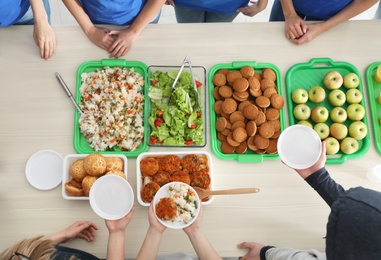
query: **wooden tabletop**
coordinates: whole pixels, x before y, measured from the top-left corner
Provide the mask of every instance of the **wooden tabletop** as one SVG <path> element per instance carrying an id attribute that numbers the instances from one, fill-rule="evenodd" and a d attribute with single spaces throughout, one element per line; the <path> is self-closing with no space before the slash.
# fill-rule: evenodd
<path id="1" fill-rule="evenodd" d="M 33 26 L 15 26 L 0 29 L 0 231 L 0 251 L 22 238 L 50 234 L 68 226 L 77 220 L 91 220 L 99 226 L 96 240 L 91 243 L 79 240 L 70 242 L 67 246 L 76 247 L 102 257 L 106 255 L 108 233 L 103 221 L 92 210 L 88 201 L 77 201 L 65 200 L 61 194 L 61 186 L 45 191 L 35 189 L 27 181 L 25 174 L 26 162 L 32 154 L 40 150 L 51 149 L 64 156 L 75 153 L 73 146 L 74 107 L 54 76 L 56 71 L 60 73 L 73 93 L 75 94 L 76 70 L 84 61 L 107 59 L 107 53 L 91 43 L 78 26 L 53 26 L 59 44 L 56 52 L 50 61 L 42 60 L 32 37 Z M 368 65 L 381 59 L 380 20 L 372 21 L 348 21 L 323 34 L 308 44 L 296 46 L 284 37 L 284 23 L 173 24 L 155 24 L 147 27 L 124 58 L 130 61 L 138 60 L 148 65 L 180 65 L 185 55 L 190 55 L 193 65 L 204 66 L 207 71 L 216 64 L 245 61 L 275 64 L 281 70 L 283 85 L 287 70 L 293 65 L 318 57 L 328 57 L 335 61 L 346 61 L 357 67 L 363 77 Z M 259 163 L 241 163 L 219 159 L 212 154 L 214 185 L 215 189 L 246 187 L 258 187 L 261 191 L 256 194 L 227 196 L 216 196 L 213 203 L 203 208 L 203 230 L 221 256 L 244 256 L 245 251 L 237 249 L 236 245 L 243 241 L 255 241 L 277 246 L 305 249 L 314 248 L 323 251 L 325 246 L 324 239 L 329 207 L 294 171 L 286 167 L 278 160 Z M 370 126 L 371 146 L 368 152 L 360 158 L 347 160 L 344 164 L 327 166 L 333 178 L 346 188 L 361 186 L 381 190 L 381 185 L 368 180 L 366 175 L 381 159 L 374 146 L 373 130 Z M 143 241 L 148 226 L 147 208 L 141 206 L 135 200 L 135 214 L 126 231 L 126 257 L 135 257 Z M 160 249 L 160 254 L 182 251 L 193 252 L 192 246 L 182 230 L 166 230 Z M 136 159 L 128 157 L 128 180 L 136 193 Z M 176 149 L 152 149 L 148 151 L 176 151 Z M 204 150 L 212 153 L 209 140 Z"/>

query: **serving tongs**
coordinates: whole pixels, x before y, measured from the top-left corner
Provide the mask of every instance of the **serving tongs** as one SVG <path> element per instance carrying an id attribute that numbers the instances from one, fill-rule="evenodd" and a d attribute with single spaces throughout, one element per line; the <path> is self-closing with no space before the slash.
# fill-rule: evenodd
<path id="1" fill-rule="evenodd" d="M 170 95 L 168 100 L 168 104 L 170 104 L 171 97 L 176 85 L 179 78 L 186 64 L 188 65 L 190 72 L 193 84 L 194 90 L 195 102 L 195 106 L 198 107 L 199 105 L 199 99 L 196 82 L 194 76 L 192 68 L 192 64 L 190 60 L 189 56 L 185 56 L 185 57 L 182 64 L 180 68 L 172 85 Z"/>

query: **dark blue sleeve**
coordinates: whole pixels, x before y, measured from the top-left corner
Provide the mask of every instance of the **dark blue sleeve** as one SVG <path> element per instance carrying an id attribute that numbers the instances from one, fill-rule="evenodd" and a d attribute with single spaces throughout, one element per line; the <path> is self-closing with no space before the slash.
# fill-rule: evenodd
<path id="1" fill-rule="evenodd" d="M 304 180 L 313 188 L 317 191 L 317 192 L 325 201 L 330 207 L 337 198 L 345 191 L 343 187 L 332 179 L 329 174 L 325 167 L 323 167 L 323 168 L 315 172 Z"/>

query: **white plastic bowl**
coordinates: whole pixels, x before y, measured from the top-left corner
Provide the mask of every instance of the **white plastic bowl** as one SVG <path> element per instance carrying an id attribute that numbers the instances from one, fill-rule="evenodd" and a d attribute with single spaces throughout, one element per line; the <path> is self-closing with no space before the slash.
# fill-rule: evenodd
<path id="1" fill-rule="evenodd" d="M 72 196 L 66 193 L 65 187 L 65 183 L 72 178 L 71 177 L 69 170 L 72 163 L 79 159 L 83 159 L 89 154 L 69 154 L 64 157 L 63 161 L 62 184 L 62 197 L 68 200 L 89 200 L 89 196 Z M 125 174 L 127 179 L 127 159 L 124 155 L 120 154 L 101 154 L 105 157 L 118 157 L 122 159 L 123 161 L 124 166 L 123 171 Z"/>
<path id="2" fill-rule="evenodd" d="M 277 145 L 278 153 L 282 161 L 288 166 L 294 169 L 305 169 L 310 167 L 316 163 L 319 158 L 321 154 L 322 149 L 321 140 L 318 134 L 311 128 L 307 126 L 297 124 L 290 126 L 283 131 L 279 137 Z"/>
<path id="3" fill-rule="evenodd" d="M 153 200 L 154 206 L 154 211 L 155 215 L 159 222 L 160 222 L 165 226 L 169 228 L 176 229 L 182 229 L 191 225 L 197 218 L 199 214 L 201 202 L 196 192 L 190 185 L 180 182 L 171 182 L 162 186 L 156 194 Z M 174 184 L 179 184 L 184 185 L 190 190 L 192 190 L 195 195 L 197 207 L 195 211 L 195 216 L 187 223 L 177 221 L 165 220 L 160 219 L 156 214 L 156 205 L 160 200 L 160 199 L 165 197 L 169 197 L 168 188 L 173 185 L 176 185 Z"/>

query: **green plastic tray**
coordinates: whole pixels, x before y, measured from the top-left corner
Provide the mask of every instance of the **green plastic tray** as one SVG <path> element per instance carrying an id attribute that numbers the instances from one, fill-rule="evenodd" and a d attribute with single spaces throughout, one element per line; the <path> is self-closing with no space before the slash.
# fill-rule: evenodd
<path id="1" fill-rule="evenodd" d="M 104 59 L 97 61 L 88 61 L 83 63 L 78 67 L 76 75 L 76 101 L 78 104 L 81 102 L 81 98 L 80 87 L 82 83 L 81 78 L 81 74 L 85 72 L 90 72 L 96 69 L 101 69 L 105 67 L 119 67 L 132 68 L 142 76 L 145 80 L 144 90 L 146 89 L 147 83 L 146 77 L 147 65 L 141 62 L 137 61 L 127 61 L 123 59 Z M 79 112 L 75 110 L 74 121 L 74 139 L 73 141 L 76 152 L 80 154 L 89 154 L 95 152 L 93 148 L 91 148 L 88 142 L 82 134 L 81 134 L 78 122 L 80 117 Z M 126 151 L 116 148 L 114 150 L 106 151 L 98 152 L 104 154 L 123 154 L 127 157 L 136 157 L 143 152 L 148 151 L 148 146 L 145 141 L 147 138 L 148 131 L 144 131 L 144 139 L 141 144 L 140 147 L 130 152 Z M 144 107 L 147 103 L 147 98 L 146 96 Z M 143 124 L 146 124 L 145 119 Z"/>
<path id="2" fill-rule="evenodd" d="M 297 123 L 297 121 L 293 115 L 293 111 L 295 104 L 292 100 L 291 96 L 293 91 L 298 88 L 303 88 L 307 90 L 311 87 L 317 85 L 324 87 L 323 81 L 325 74 L 332 70 L 336 70 L 344 76 L 346 74 L 352 72 L 356 73 L 360 78 L 360 84 L 358 88 L 364 96 L 360 104 L 366 108 L 365 103 L 365 97 L 362 82 L 361 75 L 356 67 L 349 63 L 345 62 L 338 62 L 328 58 L 313 58 L 307 63 L 302 63 L 296 64 L 289 69 L 286 75 L 286 92 L 288 102 L 287 102 L 289 114 L 289 122 L 291 126 Z M 364 139 L 359 141 L 359 148 L 357 152 L 349 155 L 343 153 L 339 151 L 336 155 L 327 155 L 327 164 L 340 164 L 344 162 L 349 158 L 357 158 L 362 156 L 369 150 L 370 144 L 369 128 L 367 114 L 366 114 L 362 121 L 368 126 L 368 134 Z M 323 102 L 318 104 L 308 101 L 307 103 L 311 108 L 318 105 L 324 105 L 330 112 L 333 107 L 326 98 Z M 347 126 L 352 122 L 348 119 L 344 124 Z M 333 122 L 329 118 L 326 123 L 329 125 Z M 325 88 L 327 98 L 330 91 Z M 346 102 L 342 107 L 345 108 L 348 106 Z M 343 86 L 341 89 L 345 92 L 347 91 Z"/>
<path id="3" fill-rule="evenodd" d="M 381 64 L 381 62 L 374 62 L 367 67 L 366 72 L 366 80 L 367 84 L 368 92 L 369 103 L 371 111 L 371 118 L 373 129 L 374 141 L 376 149 L 380 155 L 381 153 L 381 126 L 380 122 L 381 114 L 381 106 L 378 102 L 378 98 L 381 92 L 381 83 L 375 81 L 374 77 L 376 73 L 377 69 Z"/>
<path id="4" fill-rule="evenodd" d="M 221 142 L 217 139 L 217 135 L 215 125 L 216 119 L 216 115 L 214 112 L 214 105 L 215 101 L 213 93 L 213 84 L 212 80 L 214 75 L 218 70 L 223 69 L 227 69 L 231 71 L 235 70 L 238 71 L 242 67 L 248 65 L 252 66 L 256 72 L 261 72 L 264 68 L 269 68 L 273 69 L 276 74 L 276 84 L 278 89 L 278 93 L 283 96 L 282 77 L 279 68 L 273 64 L 267 63 L 258 63 L 254 61 L 235 61 L 235 62 L 223 64 L 217 64 L 213 66 L 210 70 L 208 75 L 209 95 L 210 100 L 209 104 L 210 114 L 210 124 L 211 146 L 212 151 L 219 159 L 226 160 L 236 160 L 239 162 L 248 163 L 253 162 L 257 163 L 262 162 L 265 160 L 275 160 L 279 159 L 279 154 L 257 154 L 249 149 L 247 151 L 245 154 L 226 154 L 221 151 L 220 146 Z M 286 125 L 285 121 L 284 108 L 280 109 L 280 116 L 281 132 L 285 129 Z"/>

